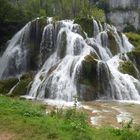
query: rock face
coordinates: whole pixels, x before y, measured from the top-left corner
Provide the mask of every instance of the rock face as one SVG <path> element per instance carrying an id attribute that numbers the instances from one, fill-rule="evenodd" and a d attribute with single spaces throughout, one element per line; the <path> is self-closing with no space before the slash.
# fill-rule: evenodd
<path id="1" fill-rule="evenodd" d="M 138 66 L 132 63 L 131 57 L 136 59 L 136 61 L 139 65 L 138 55 L 132 53 L 133 46 L 128 41 L 125 35 L 117 31 L 116 28 L 105 23 L 98 22 L 92 19 L 78 19 L 74 21 L 66 20 L 57 21 L 52 18 L 38 18 L 28 23 L 12 38 L 4 53 L 0 58 L 0 93 L 6 93 L 13 96 L 21 95 L 26 95 L 26 97 L 34 99 L 51 99 L 58 100 L 73 101 L 74 97 L 78 96 L 80 100 L 84 100 L 87 101 L 96 99 L 131 100 L 140 100 L 140 84 L 139 77 L 137 77 L 139 70 Z M 129 52 L 133 54 L 130 55 Z"/>
<path id="2" fill-rule="evenodd" d="M 109 0 L 110 13 L 108 15 L 109 20 L 116 26 L 119 31 L 121 31 L 126 27 L 129 25 L 131 25 L 135 27 L 136 29 L 140 28 L 140 1 L 138 0 Z"/>
<path id="3" fill-rule="evenodd" d="M 124 8 L 130 9 L 134 9 L 135 8 L 140 9 L 140 1 L 138 0 L 109 0 L 109 3 L 112 8 L 122 8 L 126 9 Z"/>

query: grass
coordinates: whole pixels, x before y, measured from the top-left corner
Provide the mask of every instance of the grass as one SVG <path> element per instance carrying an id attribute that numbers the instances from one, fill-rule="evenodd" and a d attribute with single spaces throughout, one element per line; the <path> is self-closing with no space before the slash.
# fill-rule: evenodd
<path id="1" fill-rule="evenodd" d="M 24 100 L 20 100 L 16 98 L 5 97 L 5 96 L 0 95 L 0 134 L 6 132 L 10 133 L 15 134 L 14 140 L 69 140 L 103 140 L 101 139 L 108 140 L 140 140 L 140 128 L 136 127 L 138 128 L 135 130 L 127 128 L 120 129 L 106 128 L 102 128 L 98 129 L 94 128 L 88 124 L 86 117 L 86 116 L 83 112 L 77 111 L 75 107 L 67 109 L 59 109 L 53 110 L 48 114 L 46 114 L 44 110 L 47 107 L 43 105 L 42 104 Z"/>

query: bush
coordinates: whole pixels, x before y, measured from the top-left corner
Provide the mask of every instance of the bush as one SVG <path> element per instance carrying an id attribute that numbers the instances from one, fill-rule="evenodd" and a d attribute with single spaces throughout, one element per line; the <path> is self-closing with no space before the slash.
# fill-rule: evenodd
<path id="1" fill-rule="evenodd" d="M 140 34 L 129 32 L 130 33 L 125 33 L 125 34 L 128 38 L 131 43 L 137 48 L 140 47 Z"/>
<path id="2" fill-rule="evenodd" d="M 138 78 L 137 75 L 136 69 L 135 68 L 132 62 L 130 61 L 122 61 L 124 62 L 120 62 L 119 66 L 118 70 L 119 68 L 119 71 L 125 74 L 127 74 L 131 75 L 136 78 Z"/>
<path id="3" fill-rule="evenodd" d="M 128 24 L 123 30 L 123 32 L 136 32 L 136 28 L 132 25 Z"/>
<path id="4" fill-rule="evenodd" d="M 10 78 L 6 80 L 0 80 L 0 93 L 3 94 L 7 94 L 13 86 L 17 84 L 18 80 L 17 78 Z"/>

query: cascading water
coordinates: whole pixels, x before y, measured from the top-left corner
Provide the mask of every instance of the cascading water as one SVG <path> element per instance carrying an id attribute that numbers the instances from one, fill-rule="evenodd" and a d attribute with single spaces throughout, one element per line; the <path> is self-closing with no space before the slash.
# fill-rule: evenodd
<path id="1" fill-rule="evenodd" d="M 0 59 L 0 79 L 5 79 L 11 76 L 16 76 L 25 72 L 32 70 L 37 70 L 37 72 L 32 83 L 30 82 L 29 91 L 25 97 L 41 99 L 47 98 L 61 100 L 72 101 L 74 96 L 80 96 L 81 100 L 105 99 L 122 100 L 140 100 L 140 85 L 139 76 L 139 72 L 135 64 L 134 67 L 138 76 L 134 77 L 131 75 L 120 72 L 119 68 L 120 62 L 130 61 L 127 56 L 127 52 L 130 52 L 133 48 L 124 34 L 117 32 L 116 28 L 107 24 L 102 24 L 94 20 L 93 21 L 93 38 L 88 38 L 82 30 L 81 26 L 69 20 L 64 20 L 56 22 L 52 18 L 48 18 L 44 26 L 42 27 L 36 27 L 40 25 L 39 21 L 33 27 L 32 22 L 28 23 L 25 27 L 14 36 L 11 41 L 3 55 Z M 36 69 L 32 68 L 31 63 L 35 64 L 36 59 L 39 59 L 39 64 Z M 42 32 L 42 35 L 40 37 L 38 32 Z M 36 43 L 32 40 L 36 40 L 39 42 Z M 34 30 L 35 33 L 32 33 L 31 30 Z M 38 35 L 40 39 L 38 41 L 37 39 Z M 34 34 L 37 33 L 36 38 Z M 30 65 L 30 69 L 27 67 Z"/>
<path id="2" fill-rule="evenodd" d="M 27 57 L 27 50 L 26 48 L 28 44 L 29 38 L 29 32 L 31 23 L 29 23 L 18 32 L 10 41 L 9 45 L 8 45 L 6 50 L 0 59 L 0 79 L 4 79 L 8 77 L 9 76 L 15 76 L 21 73 L 21 72 L 25 72 L 27 67 L 26 59 Z"/>
<path id="3" fill-rule="evenodd" d="M 76 72 L 78 68 L 78 67 L 86 54 L 88 54 L 94 50 L 88 46 L 84 41 L 84 40 L 80 35 L 73 32 L 72 31 L 73 27 L 73 23 L 69 22 L 62 21 L 63 27 L 59 32 L 57 39 L 56 47 L 56 51 L 46 61 L 41 70 L 42 71 L 39 71 L 34 80 L 30 91 L 28 95 L 32 97 L 43 98 L 48 97 L 54 99 L 61 99 L 69 101 L 71 101 L 76 94 L 77 93 L 75 83 Z M 40 78 L 43 77 L 42 79 Z"/>

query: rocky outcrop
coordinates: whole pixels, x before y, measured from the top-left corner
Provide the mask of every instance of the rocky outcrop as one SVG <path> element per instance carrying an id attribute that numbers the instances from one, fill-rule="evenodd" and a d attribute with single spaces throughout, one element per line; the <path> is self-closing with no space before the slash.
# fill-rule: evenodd
<path id="1" fill-rule="evenodd" d="M 80 100 L 84 100 L 88 101 L 92 99 L 92 100 L 96 98 L 97 96 L 98 85 L 97 83 L 98 79 L 97 74 L 97 63 L 98 63 L 96 59 L 95 58 L 94 54 L 90 54 L 90 55 L 85 56 L 84 60 L 82 62 L 81 69 L 78 71 L 80 71 L 79 74 L 77 74 L 78 79 L 77 88 L 78 93 L 80 98 Z"/>
<path id="2" fill-rule="evenodd" d="M 109 0 L 109 3 L 112 8 L 118 8 L 131 9 L 136 9 L 134 8 L 140 9 L 140 1 L 138 0 Z"/>
<path id="3" fill-rule="evenodd" d="M 4 93 L 13 96 L 22 95 L 26 95 L 26 97 L 33 99 L 52 99 L 69 101 L 73 101 L 73 97 L 78 96 L 80 100 L 90 101 L 91 100 L 98 99 L 137 100 L 139 96 L 140 83 L 137 78 L 137 71 L 132 63 L 122 63 L 118 71 L 119 62 L 124 60 L 128 62 L 127 58 L 134 58 L 139 65 L 138 55 L 137 55 L 132 52 L 133 46 L 128 41 L 124 34 L 122 34 L 113 27 L 105 23 L 98 22 L 92 19 L 76 19 L 75 21 L 67 20 L 56 21 L 51 18 L 44 19 L 38 17 L 37 19 L 28 23 L 12 38 L 4 53 L 0 60 L 0 93 Z M 126 53 L 131 52 L 131 54 L 126 57 Z M 120 57 L 119 54 L 125 58 Z M 17 77 L 12 79 L 11 77 Z"/>
<path id="4" fill-rule="evenodd" d="M 112 23 L 118 28 L 118 30 L 122 31 L 123 30 L 129 26 L 132 25 L 136 29 L 140 28 L 140 1 L 138 0 L 109 0 L 110 13 L 108 13 L 108 18 L 111 22 Z"/>

